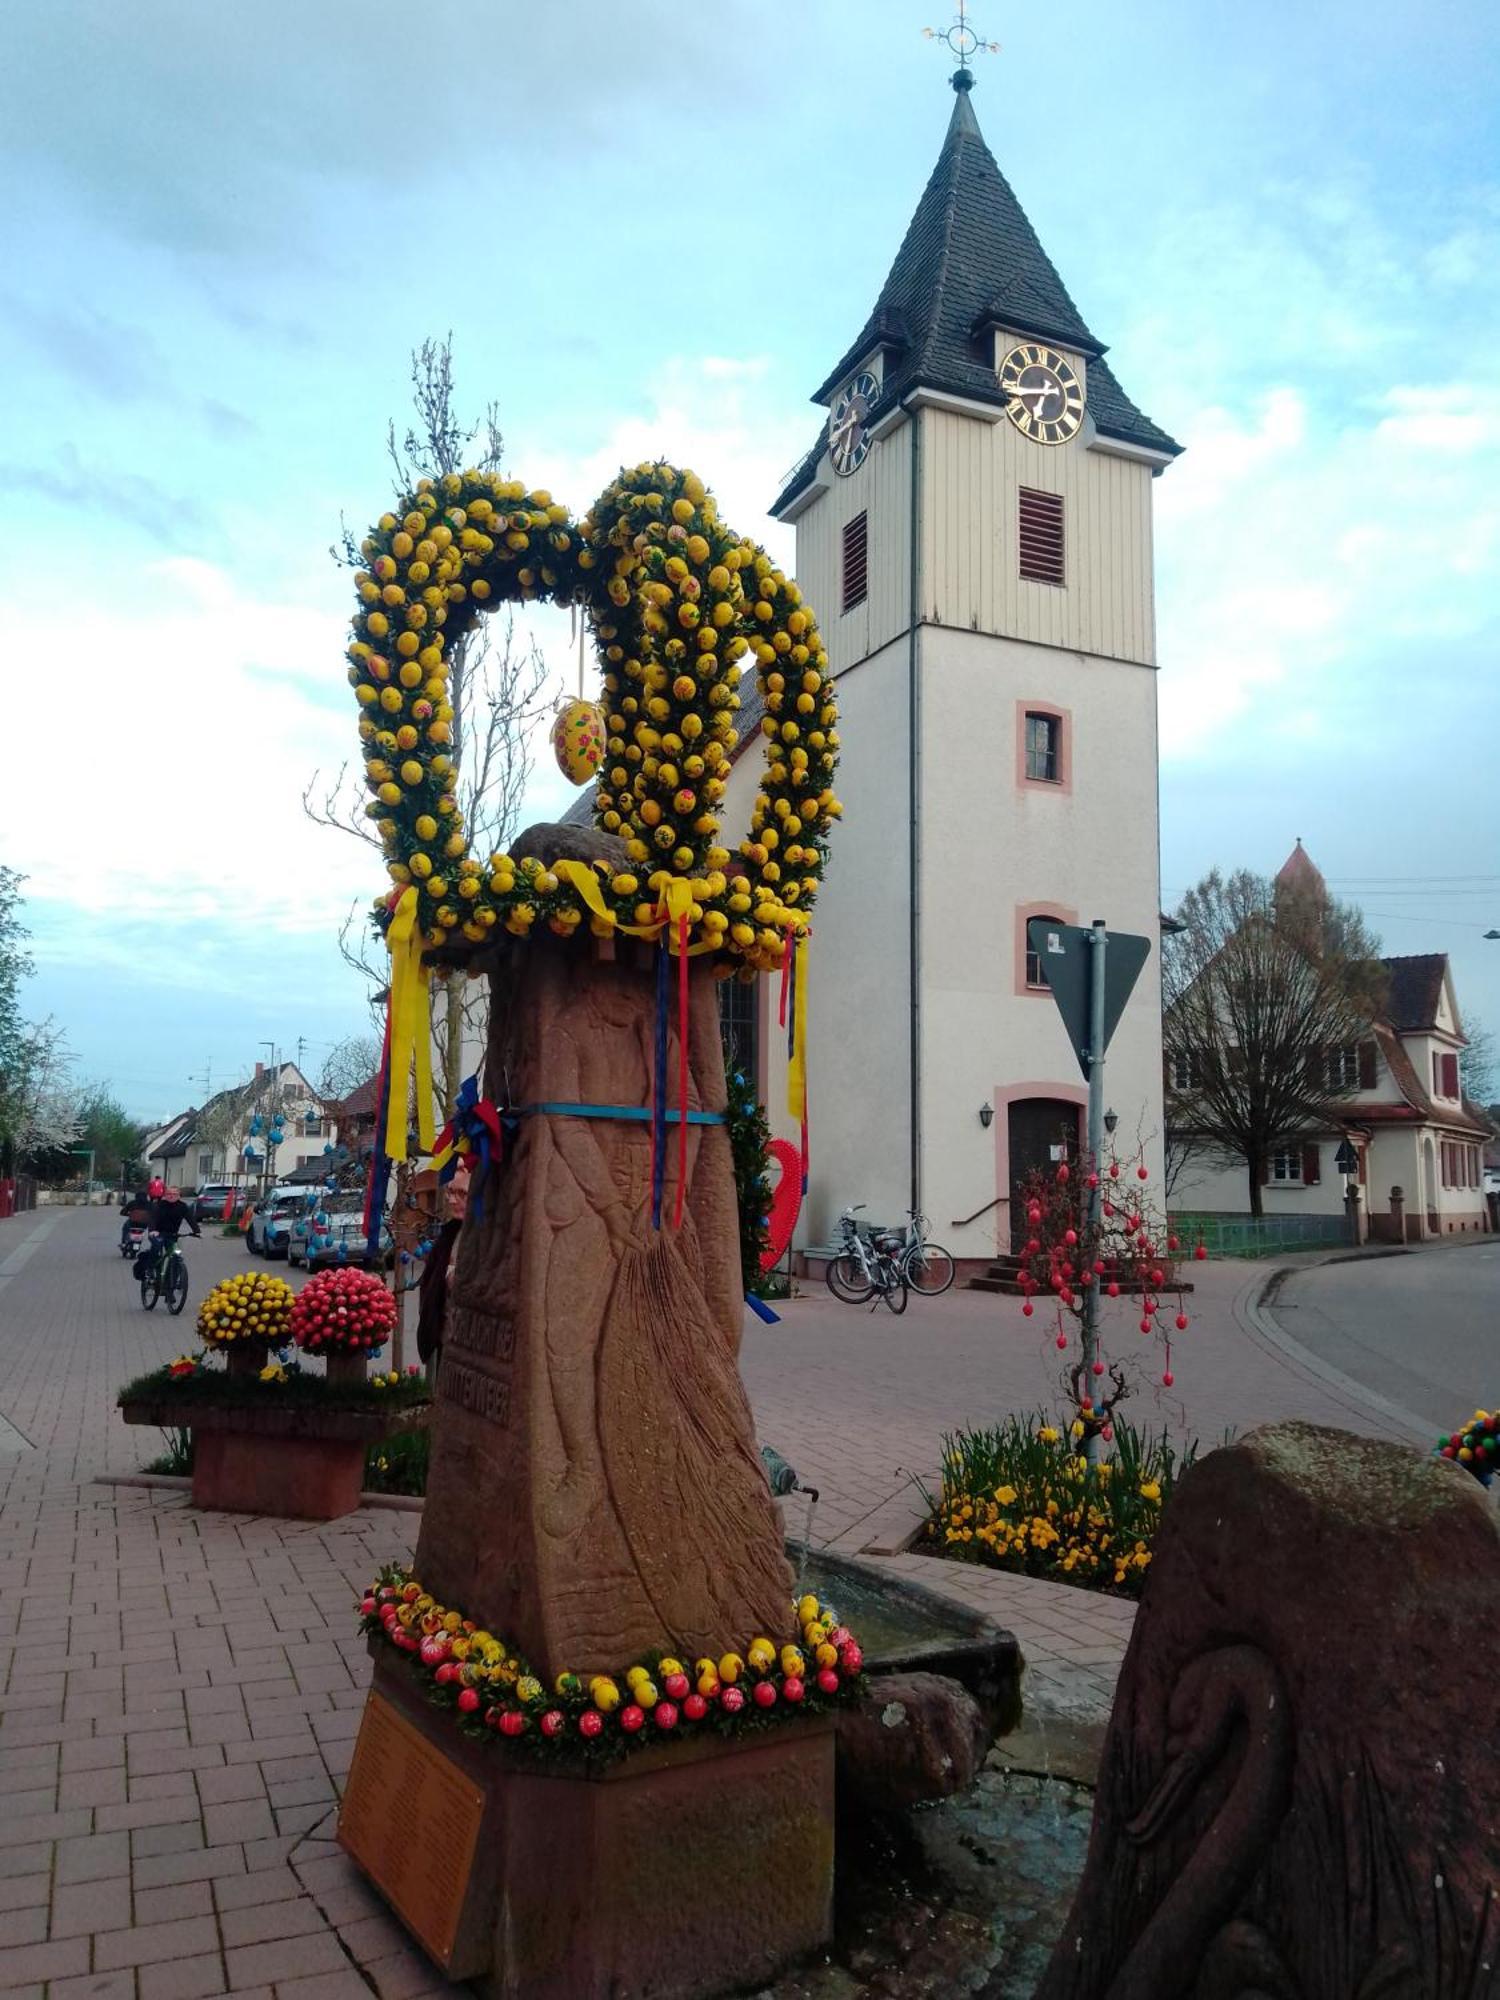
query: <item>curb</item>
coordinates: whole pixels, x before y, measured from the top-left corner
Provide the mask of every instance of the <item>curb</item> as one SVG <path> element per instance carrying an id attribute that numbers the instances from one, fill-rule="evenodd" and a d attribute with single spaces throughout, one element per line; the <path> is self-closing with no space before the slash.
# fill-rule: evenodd
<path id="1" fill-rule="evenodd" d="M 144 1473 L 126 1474 L 105 1474 L 94 1475 L 90 1483 L 101 1485 L 151 1489 L 184 1494 L 191 1494 L 192 1477 Z M 421 1512 L 424 1504 L 423 1497 L 367 1492 L 360 1495 L 360 1508 L 384 1509 L 398 1511 Z"/>
<path id="2" fill-rule="evenodd" d="M 1283 1284 L 1303 1270 L 1322 1266 L 1280 1265 L 1246 1287 L 1234 1300 L 1234 1317 L 1283 1357 L 1349 1402 L 1362 1407 L 1429 1446 L 1434 1429 L 1430 1421 L 1377 1393 L 1303 1347 L 1273 1319 L 1270 1309 Z M 1388 1254 L 1411 1254 L 1398 1250 Z"/>

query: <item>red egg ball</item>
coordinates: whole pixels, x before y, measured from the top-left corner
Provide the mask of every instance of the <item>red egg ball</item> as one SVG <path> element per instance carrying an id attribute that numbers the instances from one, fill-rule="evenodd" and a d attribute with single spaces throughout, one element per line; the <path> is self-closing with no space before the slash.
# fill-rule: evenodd
<path id="1" fill-rule="evenodd" d="M 805 1697 L 805 1684 L 800 1676 L 790 1675 L 785 1678 L 782 1687 L 782 1694 L 787 1701 L 794 1704 L 801 1703 Z"/>
<path id="2" fill-rule="evenodd" d="M 1031 1301 L 1028 1299 L 1023 1302 L 1022 1310 L 1023 1316 L 1031 1317 L 1034 1312 L 1034 1307 Z"/>
<path id="3" fill-rule="evenodd" d="M 1143 1182 L 1149 1178 L 1148 1168 L 1143 1164 L 1137 1167 L 1137 1178 Z"/>
<path id="4" fill-rule="evenodd" d="M 1175 1319 L 1176 1328 L 1180 1331 L 1186 1329 L 1189 1323 L 1187 1314 L 1179 1313 Z"/>
<path id="5" fill-rule="evenodd" d="M 641 1729 L 645 1721 L 644 1710 L 636 1704 L 632 1703 L 623 1707 L 619 1713 L 620 1725 L 628 1733 L 636 1733 Z"/>
<path id="6" fill-rule="evenodd" d="M 770 1680 L 761 1680 L 754 1684 L 751 1697 L 760 1708 L 767 1709 L 774 1705 L 777 1699 L 777 1690 Z"/>
<path id="7" fill-rule="evenodd" d="M 512 1738 L 522 1735 L 527 1727 L 526 1717 L 519 1709 L 509 1709 L 502 1712 L 499 1724 L 500 1732 Z"/>
<path id="8" fill-rule="evenodd" d="M 1163 1375 L 1162 1379 L 1163 1385 L 1169 1388 L 1174 1385 L 1175 1377 L 1171 1371 L 1167 1371 Z"/>
<path id="9" fill-rule="evenodd" d="M 852 1641 L 840 1649 L 840 1662 L 845 1671 L 850 1674 L 858 1673 L 862 1667 L 863 1661 L 862 1649 Z"/>
<path id="10" fill-rule="evenodd" d="M 543 1735 L 551 1739 L 561 1735 L 565 1726 L 565 1718 L 562 1712 L 554 1709 L 546 1712 L 541 1716 L 539 1726 Z"/>
<path id="11" fill-rule="evenodd" d="M 1205 1245 L 1201 1243 L 1196 1246 L 1194 1254 L 1196 1259 L 1200 1261 L 1206 1260 L 1208 1254 Z"/>
<path id="12" fill-rule="evenodd" d="M 373 1597 L 367 1596 L 361 1601 L 360 1608 L 361 1615 L 366 1616 L 372 1615 L 376 1609 L 376 1601 Z"/>
<path id="13" fill-rule="evenodd" d="M 720 1705 L 725 1712 L 732 1715 L 741 1712 L 745 1703 L 745 1697 L 742 1689 L 737 1684 L 722 1687 L 719 1696 Z"/>
<path id="14" fill-rule="evenodd" d="M 1066 1333 L 1059 1332 L 1054 1343 L 1059 1350 L 1065 1350 L 1068 1344 Z"/>
<path id="15" fill-rule="evenodd" d="M 1103 1375 L 1105 1371 L 1105 1365 L 1101 1360 L 1096 1360 L 1092 1365 L 1092 1372 L 1097 1376 Z"/>
<path id="16" fill-rule="evenodd" d="M 670 1731 L 676 1727 L 679 1717 L 679 1711 L 676 1704 L 668 1700 L 661 1700 L 656 1706 L 653 1712 L 653 1719 L 657 1727 L 664 1731 Z"/>
<path id="17" fill-rule="evenodd" d="M 682 1713 L 689 1720 L 695 1722 L 702 1720 L 706 1714 L 708 1705 L 704 1697 L 696 1692 L 687 1694 L 682 1703 Z"/>
<path id="18" fill-rule="evenodd" d="M 480 1706 L 480 1695 L 472 1688 L 464 1688 L 459 1694 L 457 1702 L 458 1709 L 465 1714 L 474 1713 Z"/>
<path id="19" fill-rule="evenodd" d="M 681 1702 L 690 1691 L 690 1684 L 686 1674 L 676 1673 L 665 1676 L 663 1683 L 664 1693 L 673 1701 Z"/>
<path id="20" fill-rule="evenodd" d="M 822 1668 L 817 1675 L 817 1683 L 819 1688 L 824 1694 L 832 1695 L 837 1693 L 840 1685 L 839 1675 L 833 1668 Z"/>
<path id="21" fill-rule="evenodd" d="M 586 1738 L 591 1739 L 598 1737 L 604 1726 L 604 1718 L 597 1709 L 588 1709 L 578 1719 L 579 1732 Z"/>

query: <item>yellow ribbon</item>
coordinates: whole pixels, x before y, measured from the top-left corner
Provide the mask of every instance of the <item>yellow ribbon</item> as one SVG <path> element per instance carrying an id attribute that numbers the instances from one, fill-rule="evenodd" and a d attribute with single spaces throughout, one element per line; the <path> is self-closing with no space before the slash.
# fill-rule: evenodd
<path id="1" fill-rule="evenodd" d="M 420 1152 L 430 1153 L 435 1139 L 431 1061 L 431 1026 L 428 999 L 429 973 L 422 957 L 422 939 L 417 927 L 417 890 L 409 885 L 399 897 L 385 939 L 391 955 L 389 1093 L 384 1151 L 394 1161 L 407 1159 L 408 1083 L 415 1068 L 417 1134 Z"/>
<path id="2" fill-rule="evenodd" d="M 788 1108 L 790 1116 L 800 1124 L 806 1113 L 806 1059 L 808 938 L 802 935 L 795 943 L 792 976 L 792 1002 L 794 1013 L 792 1045 L 788 1067 Z"/>

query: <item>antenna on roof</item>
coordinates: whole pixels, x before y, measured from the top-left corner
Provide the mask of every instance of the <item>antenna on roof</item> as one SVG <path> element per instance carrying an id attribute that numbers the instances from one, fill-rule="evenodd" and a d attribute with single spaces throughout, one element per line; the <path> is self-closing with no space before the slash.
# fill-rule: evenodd
<path id="1" fill-rule="evenodd" d="M 950 80 L 955 92 L 964 93 L 972 90 L 975 79 L 968 61 L 977 53 L 999 53 L 1001 44 L 983 41 L 969 23 L 967 15 L 967 0 L 958 0 L 958 9 L 952 24 L 946 31 L 928 27 L 921 30 L 924 38 L 941 43 L 957 58 L 959 66 Z"/>

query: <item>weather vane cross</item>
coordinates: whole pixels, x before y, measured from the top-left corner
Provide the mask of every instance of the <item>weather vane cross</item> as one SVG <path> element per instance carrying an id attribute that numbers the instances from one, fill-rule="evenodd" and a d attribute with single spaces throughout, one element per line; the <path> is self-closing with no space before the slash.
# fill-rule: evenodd
<path id="1" fill-rule="evenodd" d="M 946 31 L 927 27 L 922 30 L 924 37 L 944 44 L 957 59 L 959 65 L 958 76 L 963 78 L 966 84 L 973 81 L 968 62 L 972 56 L 979 53 L 1000 53 L 999 42 L 981 40 L 969 21 L 967 11 L 967 0 L 958 0 L 958 8 L 953 22 Z"/>

